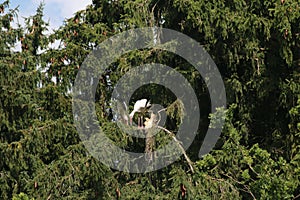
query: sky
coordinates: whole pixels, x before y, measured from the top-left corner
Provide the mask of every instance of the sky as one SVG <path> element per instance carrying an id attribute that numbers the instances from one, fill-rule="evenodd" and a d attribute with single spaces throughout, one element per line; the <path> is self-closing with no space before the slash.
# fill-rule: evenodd
<path id="1" fill-rule="evenodd" d="M 52 29 L 56 29 L 63 24 L 64 19 L 72 17 L 74 13 L 80 10 L 82 10 L 86 8 L 86 6 L 92 4 L 92 0 L 10 0 L 10 8 L 14 8 L 18 6 L 19 6 L 19 12 L 18 17 L 21 24 L 24 22 L 23 17 L 27 17 L 35 14 L 38 6 L 41 2 L 45 2 L 44 13 L 44 20 L 47 21 L 49 20 L 50 24 L 50 32 Z M 0 0 L 1 3 L 4 0 Z"/>

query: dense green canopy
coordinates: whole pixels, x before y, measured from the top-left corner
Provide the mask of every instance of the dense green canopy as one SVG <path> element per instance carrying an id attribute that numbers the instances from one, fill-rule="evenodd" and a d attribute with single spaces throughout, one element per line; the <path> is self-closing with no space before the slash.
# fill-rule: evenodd
<path id="1" fill-rule="evenodd" d="M 38 7 L 35 15 L 26 17 L 24 26 L 11 26 L 18 16 L 18 10 L 9 6 L 9 1 L 0 1 L 0 180 L 0 199 L 182 199 L 298 199 L 300 195 L 300 0 L 254 0 L 250 1 L 242 0 L 133 0 L 93 0 L 92 5 L 76 13 L 52 34 L 46 34 L 49 26 L 43 19 L 43 3 Z M 211 56 L 218 67 L 224 81 L 227 94 L 226 120 L 221 137 L 212 152 L 202 158 L 198 158 L 198 153 L 210 121 L 215 120 L 215 116 L 210 113 L 210 100 L 206 86 L 200 74 L 183 59 L 171 53 L 155 49 L 146 49 L 134 51 L 121 56 L 99 79 L 95 102 L 99 124 L 105 127 L 105 134 L 114 141 L 116 145 L 125 149 L 137 152 L 145 152 L 145 141 L 126 134 L 118 127 L 111 112 L 111 97 L 114 86 L 123 75 L 135 66 L 148 63 L 161 63 L 176 69 L 189 81 L 196 93 L 200 103 L 201 115 L 198 133 L 187 154 L 174 163 L 160 170 L 143 174 L 134 174 L 116 171 L 104 165 L 90 155 L 80 139 L 74 124 L 72 109 L 72 89 L 77 74 L 86 56 L 107 38 L 127 29 L 154 26 L 172 29 L 184 33 L 199 42 Z M 175 133 L 184 114 L 175 96 L 165 87 L 154 84 L 142 86 L 133 95 L 130 102 L 130 111 L 135 101 L 142 98 L 149 98 L 154 103 L 160 104 L 167 108 L 168 115 L 165 128 Z M 160 131 L 155 137 L 153 149 L 160 149 L 173 138 L 164 131 Z M 17 43 L 21 43 L 21 51 L 13 51 Z M 54 42 L 60 45 L 56 48 L 49 48 Z M 182 197 L 183 187 L 187 191 Z"/>

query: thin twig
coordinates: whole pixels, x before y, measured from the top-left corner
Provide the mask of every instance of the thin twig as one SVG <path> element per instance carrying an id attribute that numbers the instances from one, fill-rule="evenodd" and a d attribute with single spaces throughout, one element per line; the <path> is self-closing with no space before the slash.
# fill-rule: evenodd
<path id="1" fill-rule="evenodd" d="M 235 182 L 243 186 L 245 186 L 243 187 L 247 190 L 240 189 L 243 190 L 245 192 L 249 193 L 252 197 L 254 200 L 256 200 L 256 198 L 247 185 L 246 185 L 235 179 L 229 175 L 224 173 L 220 173 L 223 175 L 229 178 Z"/>
<path id="2" fill-rule="evenodd" d="M 167 109 L 168 108 L 164 108 L 160 110 L 156 113 L 159 113 L 163 111 L 166 111 Z"/>
<path id="3" fill-rule="evenodd" d="M 47 198 L 47 200 L 51 200 L 50 199 L 52 195 L 51 193 Z"/>
<path id="4" fill-rule="evenodd" d="M 295 200 L 299 198 L 300 196 L 300 194 L 299 194 L 292 199 Z"/>
<path id="5" fill-rule="evenodd" d="M 160 112 L 165 111 L 168 109 L 164 108 L 162 109 L 157 112 L 159 117 L 159 118 L 156 123 L 158 125 L 159 124 L 161 120 L 161 116 Z"/>
<path id="6" fill-rule="evenodd" d="M 159 129 L 163 130 L 171 135 L 171 136 L 176 143 L 177 143 L 181 150 L 184 155 L 184 156 L 187 161 L 190 168 L 192 172 L 193 174 L 194 172 L 194 168 L 193 170 L 192 162 L 187 155 L 184 149 L 180 143 L 176 138 L 175 134 L 170 131 L 167 129 L 163 127 L 159 126 L 157 126 Z"/>

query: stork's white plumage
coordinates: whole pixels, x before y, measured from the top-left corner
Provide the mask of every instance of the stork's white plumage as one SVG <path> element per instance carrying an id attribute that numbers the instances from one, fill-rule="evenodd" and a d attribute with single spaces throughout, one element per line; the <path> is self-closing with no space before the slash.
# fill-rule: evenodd
<path id="1" fill-rule="evenodd" d="M 150 118 L 146 118 L 146 120 L 144 124 L 145 124 L 145 129 L 147 129 L 152 128 L 155 122 L 155 117 L 157 116 L 153 113 L 151 113 Z"/>
<path id="2" fill-rule="evenodd" d="M 132 125 L 132 119 L 135 113 L 137 112 L 141 112 L 145 109 L 146 109 L 151 106 L 150 100 L 149 102 L 147 99 L 143 99 L 136 101 L 136 103 L 134 104 L 134 108 L 132 112 L 131 112 L 129 116 L 130 118 L 130 122 Z M 141 119 L 137 120 L 140 121 L 141 121 Z M 138 125 L 139 126 L 140 126 L 139 122 Z M 142 123 L 141 124 L 142 126 Z"/>

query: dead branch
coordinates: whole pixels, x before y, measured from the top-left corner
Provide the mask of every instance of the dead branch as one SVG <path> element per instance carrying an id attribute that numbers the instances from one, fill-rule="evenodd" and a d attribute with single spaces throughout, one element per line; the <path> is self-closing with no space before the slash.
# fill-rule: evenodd
<path id="1" fill-rule="evenodd" d="M 163 127 L 159 126 L 156 126 L 160 129 L 168 133 L 178 145 L 182 152 L 186 160 L 187 161 L 190 168 L 192 172 L 193 174 L 194 172 L 194 168 L 193 170 L 192 162 L 187 155 L 184 149 L 180 143 L 176 138 L 176 135 L 167 129 Z"/>

